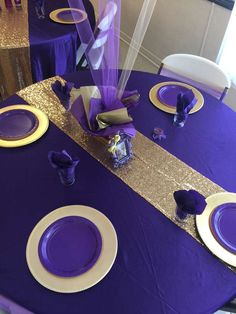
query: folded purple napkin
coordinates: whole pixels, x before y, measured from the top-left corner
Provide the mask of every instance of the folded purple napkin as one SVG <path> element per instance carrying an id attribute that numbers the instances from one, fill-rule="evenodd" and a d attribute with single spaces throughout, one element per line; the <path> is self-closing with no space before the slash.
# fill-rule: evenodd
<path id="1" fill-rule="evenodd" d="M 187 92 L 183 93 L 179 93 L 177 97 L 177 101 L 176 110 L 177 113 L 188 114 L 192 108 L 193 108 L 196 103 L 197 100 L 192 90 L 188 90 Z"/>
<path id="2" fill-rule="evenodd" d="M 71 185 L 74 183 L 75 179 L 75 168 L 78 164 L 80 160 L 76 157 L 77 158 L 73 158 L 65 151 L 67 150 L 62 150 L 62 152 L 49 151 L 48 156 L 49 161 L 52 167 L 56 169 L 60 178 L 62 184 L 67 185 Z"/>
<path id="3" fill-rule="evenodd" d="M 61 85 L 63 84 L 58 80 L 55 81 L 55 82 L 51 84 L 52 89 L 57 96 L 61 103 L 65 108 L 67 110 L 71 109 L 70 108 L 70 93 L 73 87 L 74 87 L 74 83 L 70 82 L 66 82 L 65 85 Z"/>
<path id="4" fill-rule="evenodd" d="M 183 217 L 182 218 L 188 214 L 196 215 L 200 215 L 204 210 L 207 204 L 203 195 L 198 192 L 194 190 L 188 190 L 190 191 L 184 190 L 177 190 L 179 191 L 175 191 L 173 195 L 177 205 L 179 212 L 176 213 L 178 213 L 182 212 L 183 213 Z"/>
<path id="5" fill-rule="evenodd" d="M 188 115 L 190 111 L 194 106 L 196 104 L 197 100 L 192 91 L 193 90 L 188 90 L 187 92 L 183 93 L 179 93 L 177 97 L 176 112 L 175 116 L 174 117 L 174 125 L 178 127 L 183 127 L 187 119 Z"/>

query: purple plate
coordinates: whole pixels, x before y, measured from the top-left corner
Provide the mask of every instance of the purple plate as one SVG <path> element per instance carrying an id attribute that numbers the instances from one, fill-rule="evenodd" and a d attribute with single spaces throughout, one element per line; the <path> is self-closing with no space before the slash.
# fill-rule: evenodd
<path id="1" fill-rule="evenodd" d="M 172 85 L 166 85 L 159 88 L 157 92 L 157 96 L 160 102 L 165 105 L 173 107 L 176 107 L 177 101 L 177 97 L 179 93 L 184 93 L 188 91 L 189 89 L 183 86 L 174 84 L 170 84 Z"/>
<path id="2" fill-rule="evenodd" d="M 34 113 L 30 111 L 22 109 L 14 109 L 12 110 L 6 111 L 0 114 L 0 138 L 4 140 L 19 140 L 28 136 L 34 132 L 37 128 L 39 123 L 37 118 Z"/>
<path id="3" fill-rule="evenodd" d="M 69 216 L 60 219 L 51 224 L 44 232 L 39 242 L 38 251 L 39 257 L 42 264 L 49 272 L 62 277 L 72 277 L 77 276 L 89 270 L 96 262 L 101 253 L 102 243 L 102 239 L 98 228 L 88 219 L 78 216 Z"/>
<path id="4" fill-rule="evenodd" d="M 71 10 L 72 9 L 70 9 L 62 11 L 57 14 L 57 18 L 61 20 L 61 21 L 68 22 L 74 22 L 74 20 L 75 18 L 75 22 L 78 22 L 83 20 L 84 19 L 84 15 L 81 12 L 77 11 L 73 11 L 73 14 Z M 74 19 L 73 18 L 74 16 Z"/>
<path id="5" fill-rule="evenodd" d="M 236 203 L 225 203 L 215 208 L 210 217 L 210 218 L 209 222 L 212 233 L 215 238 L 224 248 L 232 253 L 236 254 Z"/>

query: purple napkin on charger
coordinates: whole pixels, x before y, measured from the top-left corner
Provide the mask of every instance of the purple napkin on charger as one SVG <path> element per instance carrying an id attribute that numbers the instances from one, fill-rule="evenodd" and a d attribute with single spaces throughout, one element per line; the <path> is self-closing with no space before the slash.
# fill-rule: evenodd
<path id="1" fill-rule="evenodd" d="M 187 92 L 183 93 L 179 93 L 177 97 L 177 101 L 176 110 L 177 113 L 187 115 L 194 106 L 195 105 L 197 100 L 192 90 L 188 90 Z"/>
<path id="2" fill-rule="evenodd" d="M 178 127 L 183 127 L 187 119 L 188 115 L 190 111 L 194 106 L 196 104 L 197 100 L 192 90 L 188 90 L 187 92 L 183 93 L 179 93 L 177 97 L 176 112 L 175 116 L 174 117 L 174 125 Z"/>
<path id="3" fill-rule="evenodd" d="M 189 214 L 196 215 L 200 215 L 204 210 L 207 204 L 203 195 L 198 192 L 194 190 L 188 190 L 190 191 L 184 190 L 177 190 L 179 191 L 175 191 L 173 195 L 177 205 L 177 213 L 180 218 L 184 218 Z"/>
<path id="4" fill-rule="evenodd" d="M 78 164 L 79 163 L 79 159 L 77 157 L 73 158 L 68 154 L 66 150 L 62 150 L 62 152 L 49 151 L 48 156 L 49 161 L 52 167 L 56 169 L 60 178 L 62 184 L 67 185 L 72 185 L 75 181 L 75 168 Z"/>
<path id="5" fill-rule="evenodd" d="M 52 89 L 59 99 L 61 103 L 67 111 L 68 110 L 70 109 L 70 97 L 71 97 L 70 93 L 73 87 L 74 87 L 74 83 L 70 82 L 66 82 L 65 85 L 61 85 L 63 84 L 58 80 L 55 81 L 55 82 L 51 84 Z"/>

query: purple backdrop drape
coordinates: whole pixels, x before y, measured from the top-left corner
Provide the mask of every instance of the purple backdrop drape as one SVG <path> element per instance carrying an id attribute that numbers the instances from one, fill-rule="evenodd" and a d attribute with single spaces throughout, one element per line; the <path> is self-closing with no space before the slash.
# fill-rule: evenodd
<path id="1" fill-rule="evenodd" d="M 28 146 L 12 149 L 0 148 L 0 175 L 1 198 L 0 223 L 0 293 L 12 299 L 37 314 L 72 314 L 77 313 L 90 314 L 94 313 L 113 314 L 153 314 L 160 313 L 203 314 L 212 313 L 236 295 L 236 275 L 184 231 L 179 228 L 94 159 L 54 125 L 50 123 L 49 131 L 38 141 Z M 25 257 L 25 250 L 28 237 L 36 223 L 45 215 L 56 208 L 70 204 L 83 204 L 91 206 L 103 212 L 112 222 L 117 232 L 119 244 L 117 259 L 108 275 L 98 284 L 84 292 L 72 294 L 61 294 L 50 291 L 38 284 L 28 270 Z M 184 128 L 178 129 L 172 126 L 173 116 L 160 111 L 150 104 L 148 97 L 149 90 L 154 84 L 168 79 L 164 77 L 133 71 L 127 88 L 131 90 L 137 88 L 141 95 L 141 102 L 133 113 L 134 121 L 137 129 L 151 139 L 152 131 L 155 126 L 163 128 L 167 136 L 167 140 L 160 142 L 163 147 L 194 168 L 228 190 L 236 193 L 236 168 L 234 147 L 236 147 L 236 114 L 222 103 L 204 93 L 205 105 L 199 112 L 190 116 Z M 60 151 L 65 148 L 70 154 L 79 156 L 80 164 L 76 169 L 77 181 L 72 187 L 61 186 L 55 171 L 48 164 L 47 155 L 49 150 Z M 78 85 L 88 85 L 92 83 L 88 72 L 64 76 Z M 19 97 L 13 96 L 0 105 L 24 103 Z"/>

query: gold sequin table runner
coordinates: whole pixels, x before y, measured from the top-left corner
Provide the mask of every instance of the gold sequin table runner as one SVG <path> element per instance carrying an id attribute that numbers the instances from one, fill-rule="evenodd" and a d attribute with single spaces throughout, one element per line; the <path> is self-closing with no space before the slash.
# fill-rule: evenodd
<path id="1" fill-rule="evenodd" d="M 3 99 L 28 85 L 32 84 L 32 80 L 30 59 L 29 38 L 28 15 L 28 0 L 22 0 L 22 9 L 18 10 L 14 7 L 8 10 L 5 7 L 4 0 L 0 0 L 0 4 L 2 8 L 0 12 L 0 99 Z"/>
<path id="2" fill-rule="evenodd" d="M 108 169 L 158 210 L 180 227 L 190 234 L 194 239 L 203 244 L 197 232 L 193 215 L 183 225 L 175 220 L 175 211 L 176 205 L 173 196 L 173 192 L 180 189 L 195 189 L 207 197 L 215 193 L 225 191 L 221 187 L 211 181 L 143 135 L 139 131 L 133 141 L 133 148 L 134 158 L 126 165 L 119 169 L 113 169 L 104 140 L 86 134 L 71 114 L 65 110 L 54 93 L 51 88 L 51 84 L 57 79 L 64 83 L 62 78 L 58 77 L 54 77 L 30 86 L 16 93 L 24 99 L 27 103 L 40 109 L 45 112 L 53 123 Z M 229 267 L 235 271 L 236 269 Z"/>

